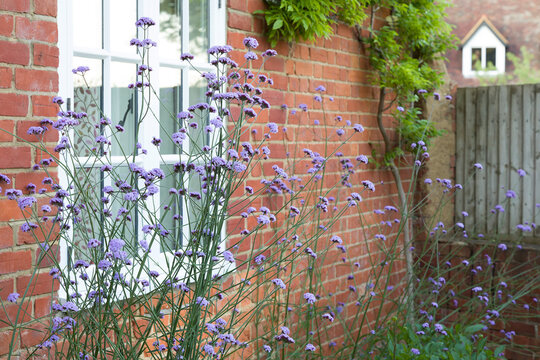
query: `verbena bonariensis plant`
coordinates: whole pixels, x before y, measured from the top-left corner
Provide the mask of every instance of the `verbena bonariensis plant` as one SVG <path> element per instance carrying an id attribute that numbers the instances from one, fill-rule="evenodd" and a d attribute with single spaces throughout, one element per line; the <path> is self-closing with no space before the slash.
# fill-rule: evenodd
<path id="1" fill-rule="evenodd" d="M 18 354 L 15 346 L 20 332 L 41 323 L 47 330 L 39 347 L 29 350 L 28 357 L 43 353 L 55 358 L 122 359 L 275 358 L 363 358 L 392 356 L 398 350 L 413 356 L 426 356 L 418 344 L 444 334 L 452 319 L 494 327 L 513 302 L 518 303 L 539 286 L 511 281 L 520 275 L 493 266 L 496 256 L 484 257 L 488 247 L 480 247 L 462 264 L 452 251 L 440 252 L 440 241 L 446 231 L 443 224 L 425 226 L 434 233 L 425 241 L 404 245 L 402 235 L 404 219 L 416 216 L 425 199 L 413 205 L 417 175 L 428 155 L 422 139 L 415 143 L 407 214 L 391 203 L 380 209 L 365 208 L 362 198 L 385 186 L 360 178 L 357 169 L 367 165 L 367 156 L 344 153 L 344 144 L 364 128 L 333 116 L 337 126 L 328 123 L 323 101 L 325 88 L 319 85 L 314 100 L 322 105 L 323 119 L 312 135 L 325 143 L 323 154 L 287 142 L 288 130 L 257 119 L 271 105 L 263 99 L 263 88 L 273 83 L 266 75 L 250 69 L 258 45 L 256 39 L 246 38 L 245 70 L 228 57 L 230 46 L 219 46 L 208 49 L 216 72 L 200 74 L 207 82 L 206 100 L 170 117 L 180 129 L 152 142 L 152 148 L 145 149 L 139 144 L 121 148 L 122 161 L 112 160 L 111 145 L 124 143 L 125 129 L 104 114 L 93 120 L 83 112 L 61 111 L 57 121 L 44 120 L 28 132 L 41 138 L 50 127 L 59 131 L 58 158 L 41 143 L 37 147 L 56 159 L 42 159 L 40 166 L 46 173 L 43 183 L 54 192 L 37 191 L 35 186 L 26 187 L 31 194 L 25 197 L 20 190 L 10 189 L 4 193 L 19 204 L 27 220 L 21 229 L 32 233 L 41 250 L 28 287 L 10 295 L 7 300 L 19 305 L 16 318 L 6 318 L 12 332 L 9 358 Z M 128 85 L 141 97 L 138 124 L 155 117 L 149 102 L 160 100 L 152 85 L 148 51 L 155 44 L 145 37 L 152 20 L 144 17 L 138 21 L 146 40 L 131 40 L 141 54 L 137 83 Z M 49 274 L 54 280 L 52 314 L 26 323 L 28 305 L 40 266 L 45 261 L 53 264 Z M 290 151 L 282 166 L 273 165 L 259 186 L 247 185 L 250 172 L 266 168 L 271 154 L 267 143 L 272 138 L 283 138 L 283 147 Z M 166 144 L 175 144 L 179 160 L 164 168 L 143 169 L 137 158 Z M 365 244 L 352 243 L 356 252 L 349 256 L 350 248 L 334 225 L 357 209 L 358 236 Z M 404 268 L 406 253 L 414 250 L 416 257 L 413 297 L 404 295 L 410 284 Z M 82 123 L 89 122 L 101 130 L 89 141 L 75 143 Z M 491 294 L 495 277 L 515 286 L 510 300 L 504 293 Z M 444 203 L 459 186 L 441 179 Z M 409 344 L 398 329 L 415 329 L 416 342 Z M 55 161 L 62 170 L 62 181 L 57 184 L 49 166 Z M 311 118 L 306 105 L 300 105 L 288 115 Z M 71 249 L 68 261 L 59 262 L 58 244 Z M 326 289 L 327 271 L 333 271 L 337 280 L 333 288 Z M 85 170 L 96 168 L 106 186 L 96 187 L 94 174 Z M 415 324 L 407 322 L 407 311 L 415 303 Z M 463 270 L 476 272 L 473 278 L 451 276 Z M 333 162 L 343 170 L 341 177 L 327 167 Z M 82 66 L 74 70 L 84 78 L 88 68 Z M 260 55 L 266 60 L 276 53 L 269 49 Z M 434 329 L 426 337 L 416 327 Z M 480 269 L 475 263 L 485 258 L 489 262 Z M 81 157 L 76 147 L 83 147 L 86 156 Z M 182 60 L 191 61 L 191 54 L 182 54 Z M 475 327 L 467 336 L 480 336 Z M 255 132 L 263 128 L 265 133 L 258 139 Z M 165 249 L 161 256 L 154 256 L 158 248 Z M 356 156 L 356 164 L 346 157 Z M 52 100 L 62 106 L 60 97 Z M 210 145 L 201 140 L 211 138 Z"/>

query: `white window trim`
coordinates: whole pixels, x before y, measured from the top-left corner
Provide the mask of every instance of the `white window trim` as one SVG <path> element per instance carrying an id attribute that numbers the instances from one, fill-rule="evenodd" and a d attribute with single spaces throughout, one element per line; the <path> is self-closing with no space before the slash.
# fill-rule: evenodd
<path id="1" fill-rule="evenodd" d="M 58 0 L 58 10 L 57 14 L 59 58 L 59 96 L 65 99 L 69 98 L 73 99 L 73 77 L 71 70 L 78 64 L 72 64 L 72 57 L 78 55 L 99 58 L 109 62 L 116 60 L 120 60 L 124 62 L 140 63 L 139 55 L 131 54 L 99 51 L 80 48 L 74 48 L 72 34 L 73 23 L 72 12 L 72 0 Z M 147 169 L 154 168 L 156 163 L 163 164 L 171 164 L 182 160 L 180 155 L 167 155 L 163 157 L 164 161 L 160 159 L 158 149 L 154 146 L 150 145 L 153 137 L 157 135 L 154 129 L 159 129 L 159 119 L 149 116 L 142 125 L 139 141 L 147 151 L 147 155 L 137 156 L 136 163 Z M 209 0 L 210 19 L 209 46 L 224 45 L 226 41 L 226 5 L 224 0 Z M 179 59 L 159 59 L 159 46 L 151 50 L 150 65 L 153 69 L 153 79 L 159 79 L 159 66 L 166 66 L 179 69 L 183 72 L 183 79 L 189 84 L 188 73 L 191 68 Z M 159 0 L 132 0 L 137 2 L 139 12 L 138 17 L 147 16 L 159 22 Z M 154 264 L 163 264 L 173 261 L 174 253 L 160 253 L 159 244 L 154 244 L 149 257 Z M 60 265 L 62 269 L 66 269 L 68 264 L 68 243 L 61 237 L 60 242 Z M 214 268 L 214 274 L 223 274 L 234 270 L 234 265 L 221 260 Z M 104 94 L 104 114 L 111 114 L 110 94 Z M 194 64 L 197 68 L 210 71 L 214 69 L 210 64 L 201 62 L 195 58 Z M 149 38 L 159 40 L 159 26 L 149 27 Z M 60 185 L 64 188 L 68 181 L 66 174 L 60 168 L 58 172 Z M 103 71 L 103 88 L 110 91 L 108 73 Z M 182 86 L 183 104 L 187 104 L 189 86 Z M 89 291 L 85 287 L 85 282 L 78 282 L 79 292 L 83 296 Z M 182 41 L 188 42 L 188 27 L 182 26 Z M 151 109 L 155 114 L 159 114 L 159 102 L 152 102 Z M 61 286 L 58 294 L 60 299 L 67 299 L 68 295 Z M 224 227 L 221 238 L 221 249 L 225 251 Z M 188 11 L 182 11 L 183 23 L 187 23 Z M 190 0 L 181 0 L 184 9 L 188 8 Z M 95 271 L 95 264 L 85 271 L 90 275 Z M 139 231 L 141 237 L 145 235 L 141 232 L 143 221 L 139 221 Z M 104 8 L 110 5 L 111 0 L 103 0 Z M 107 27 L 104 25 L 104 39 L 108 39 L 106 32 Z M 162 280 L 166 275 L 161 275 L 157 280 Z M 114 157 L 108 161 L 116 162 Z"/>

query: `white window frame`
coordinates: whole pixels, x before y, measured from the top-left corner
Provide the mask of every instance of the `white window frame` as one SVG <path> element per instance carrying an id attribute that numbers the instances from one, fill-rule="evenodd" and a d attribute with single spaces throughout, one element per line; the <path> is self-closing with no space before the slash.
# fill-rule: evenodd
<path id="1" fill-rule="evenodd" d="M 111 89 L 108 71 L 111 61 L 131 62 L 135 65 L 140 63 L 140 55 L 133 53 L 129 54 L 120 52 L 101 50 L 93 50 L 74 47 L 72 31 L 74 25 L 72 16 L 73 6 L 72 0 L 58 0 L 58 11 L 57 20 L 59 37 L 58 46 L 60 50 L 59 73 L 59 96 L 65 99 L 73 99 L 73 75 L 71 69 L 82 64 L 72 64 L 73 56 L 103 59 L 103 112 L 111 115 Z M 176 163 L 185 159 L 182 154 L 160 156 L 157 148 L 151 144 L 153 137 L 159 137 L 159 131 L 160 127 L 158 117 L 148 116 L 143 123 L 138 140 L 147 151 L 147 155 L 137 155 L 136 163 L 146 169 L 154 168 L 158 164 L 163 165 Z M 151 49 L 150 65 L 153 69 L 152 75 L 154 89 L 159 90 L 159 71 L 161 66 L 176 69 L 182 72 L 182 98 L 183 110 L 187 110 L 189 94 L 189 80 L 191 66 L 180 60 L 179 56 L 175 59 L 159 59 L 159 42 L 157 47 Z M 226 41 L 226 8 L 225 1 L 219 0 L 209 0 L 209 46 L 224 45 Z M 148 37 L 155 41 L 159 41 L 159 0 L 132 0 L 137 2 L 138 13 L 137 18 L 144 16 L 149 17 L 156 21 L 156 26 L 150 27 Z M 172 262 L 175 254 L 168 252 L 160 252 L 159 243 L 155 242 L 151 249 L 149 257 L 153 264 L 162 264 Z M 107 8 L 113 0 L 103 0 L 103 27 L 104 49 L 108 48 L 109 28 L 105 22 L 109 21 Z M 61 238 L 60 243 L 60 265 L 62 269 L 66 269 L 68 264 L 68 243 Z M 200 59 L 194 59 L 193 63 L 200 71 L 215 71 L 214 67 Z M 180 0 L 182 4 L 182 23 L 186 24 L 189 18 L 189 0 Z M 182 26 L 182 49 L 186 49 L 189 42 L 189 26 Z M 231 270 L 231 265 L 220 261 L 214 272 L 223 273 Z M 64 188 L 67 183 L 67 175 L 59 168 L 59 175 L 60 185 Z M 155 114 L 159 114 L 160 108 L 159 102 L 155 101 L 150 104 L 151 111 Z M 221 249 L 225 251 L 224 242 L 225 228 L 221 234 Z M 144 238 L 142 231 L 142 221 L 139 221 L 138 233 L 140 238 Z M 67 299 L 67 295 L 62 287 L 59 293 L 60 299 Z M 80 293 L 85 293 L 84 282 L 78 282 Z M 126 160 L 120 156 L 118 160 L 111 156 L 112 164 Z M 89 275 L 95 270 L 93 265 L 86 271 Z M 152 200 L 159 204 L 159 192 Z"/>
<path id="2" fill-rule="evenodd" d="M 462 73 L 465 78 L 474 78 L 478 76 L 493 76 L 500 75 L 505 73 L 506 49 L 505 45 L 493 32 L 486 23 L 481 25 L 462 47 Z M 496 55 L 496 62 L 495 69 L 491 70 L 486 70 L 486 49 L 495 47 Z M 472 65 L 472 50 L 477 48 L 481 49 L 482 62 L 481 63 L 482 70 L 475 70 Z"/>

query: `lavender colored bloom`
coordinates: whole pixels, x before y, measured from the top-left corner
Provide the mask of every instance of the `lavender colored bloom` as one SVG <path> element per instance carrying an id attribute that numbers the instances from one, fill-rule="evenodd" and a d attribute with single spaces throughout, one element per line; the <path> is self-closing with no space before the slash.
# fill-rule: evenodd
<path id="1" fill-rule="evenodd" d="M 278 125 L 276 123 L 270 122 L 266 125 L 269 129 L 270 133 L 278 133 Z"/>
<path id="2" fill-rule="evenodd" d="M 476 169 L 480 170 L 484 169 L 483 168 L 482 164 L 478 163 L 475 163 L 474 166 Z"/>
<path id="3" fill-rule="evenodd" d="M 81 73 L 79 74 L 84 75 L 84 73 L 90 70 L 90 68 L 86 66 L 80 66 L 72 70 L 72 71 L 74 74 Z"/>
<path id="4" fill-rule="evenodd" d="M 314 304 L 316 302 L 316 298 L 314 294 L 308 292 L 304 294 L 304 298 L 308 304 Z"/>
<path id="5" fill-rule="evenodd" d="M 371 181 L 365 180 L 363 182 L 362 180 L 362 185 L 363 183 L 364 187 L 373 192 L 375 191 L 375 187 L 373 183 Z"/>
<path id="6" fill-rule="evenodd" d="M 249 61 L 252 60 L 256 60 L 258 59 L 257 55 L 253 52 L 252 51 L 248 51 L 244 56 L 245 59 Z"/>
<path id="7" fill-rule="evenodd" d="M 98 269 L 105 270 L 106 270 L 112 266 L 112 264 L 109 260 L 105 259 L 100 261 L 99 261 L 98 265 Z"/>
<path id="8" fill-rule="evenodd" d="M 506 193 L 506 197 L 509 198 L 516 198 L 517 195 L 516 194 L 513 190 L 508 190 Z"/>
<path id="9" fill-rule="evenodd" d="M 498 245 L 498 247 L 501 251 L 505 251 L 507 250 L 507 246 L 503 243 L 502 243 Z"/>
<path id="10" fill-rule="evenodd" d="M 268 345 L 264 344 L 266 345 L 263 345 L 263 350 L 268 353 L 271 353 L 272 352 L 272 348 Z"/>
<path id="11" fill-rule="evenodd" d="M 244 46 L 248 48 L 253 49 L 257 48 L 259 45 L 258 41 L 254 38 L 250 37 L 246 37 L 243 41 Z"/>
<path id="12" fill-rule="evenodd" d="M 236 262 L 235 261 L 233 254 L 229 251 L 224 251 L 223 254 L 224 259 L 229 262 L 232 263 Z"/>
<path id="13" fill-rule="evenodd" d="M 246 170 L 247 168 L 248 167 L 244 164 L 240 162 L 234 162 L 232 166 L 232 168 L 235 172 L 240 173 Z"/>
<path id="14" fill-rule="evenodd" d="M 285 289 L 286 287 L 285 283 L 280 279 L 278 278 L 274 279 L 271 282 L 275 285 L 282 289 Z"/>
<path id="15" fill-rule="evenodd" d="M 356 159 L 356 160 L 365 164 L 369 163 L 367 162 L 369 161 L 367 156 L 363 155 L 359 155 Z"/>
<path id="16" fill-rule="evenodd" d="M 14 293 L 10 293 L 7 297 L 7 301 L 12 303 L 16 303 L 18 298 L 19 298 L 20 294 L 15 292 Z"/>
<path id="17" fill-rule="evenodd" d="M 411 353 L 415 355 L 420 355 L 420 351 L 419 350 L 415 348 L 411 348 Z"/>
<path id="18" fill-rule="evenodd" d="M 33 197 L 22 197 L 17 199 L 18 205 L 21 209 L 26 209 L 24 208 L 31 207 L 35 202 L 36 204 L 36 199 Z"/>
<path id="19" fill-rule="evenodd" d="M 259 215 L 257 219 L 257 221 L 259 224 L 266 225 L 270 223 L 270 218 L 268 216 L 264 215 Z"/>
<path id="20" fill-rule="evenodd" d="M 526 171 L 522 169 L 518 169 L 517 171 L 520 177 L 524 177 L 526 175 Z"/>
<path id="21" fill-rule="evenodd" d="M 313 345 L 309 343 L 308 343 L 305 348 L 305 351 L 313 352 L 316 351 L 316 347 Z"/>
<path id="22" fill-rule="evenodd" d="M 215 351 L 213 346 L 209 344 L 205 344 L 203 348 L 203 349 L 207 354 L 211 356 L 215 355 Z"/>
<path id="23" fill-rule="evenodd" d="M 155 21 L 152 19 L 148 17 L 140 17 L 135 23 L 136 26 L 139 27 L 147 27 L 155 25 Z"/>
<path id="24" fill-rule="evenodd" d="M 344 135 L 345 131 L 342 129 L 337 129 L 336 132 L 337 135 L 340 136 Z"/>
<path id="25" fill-rule="evenodd" d="M 357 132 L 364 132 L 364 129 L 362 125 L 360 124 L 354 124 L 353 127 L 354 131 Z"/>
<path id="26" fill-rule="evenodd" d="M 404 112 L 406 110 L 401 106 L 397 106 L 397 110 L 400 112 Z"/>
<path id="27" fill-rule="evenodd" d="M 200 305 L 202 307 L 206 307 L 209 303 L 209 301 L 203 297 L 197 297 L 196 300 L 196 304 Z"/>
<path id="28" fill-rule="evenodd" d="M 270 57 L 275 56 L 277 55 L 277 51 L 272 49 L 269 49 L 264 52 L 263 52 L 262 56 L 265 57 Z"/>

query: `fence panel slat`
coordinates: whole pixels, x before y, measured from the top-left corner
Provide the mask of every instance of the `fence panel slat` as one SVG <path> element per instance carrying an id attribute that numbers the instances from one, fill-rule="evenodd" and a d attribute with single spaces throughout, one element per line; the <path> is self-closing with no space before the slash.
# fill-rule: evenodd
<path id="1" fill-rule="evenodd" d="M 523 89 L 523 123 L 522 121 L 523 143 L 522 151 L 523 153 L 522 168 L 527 174 L 521 178 L 522 186 L 522 193 L 520 194 L 520 198 L 522 206 L 522 215 L 521 222 L 528 221 L 533 221 L 534 211 L 533 201 L 534 193 L 534 189 L 533 176 L 531 172 L 534 168 L 534 128 L 533 124 L 534 120 L 534 110 L 535 98 L 534 85 L 525 85 Z M 533 234 L 529 232 L 524 232 L 524 236 L 530 236 Z"/>
<path id="2" fill-rule="evenodd" d="M 473 180 L 474 178 L 468 175 L 472 171 L 476 158 L 476 141 L 475 130 L 476 105 L 477 89 L 473 88 L 466 88 L 466 99 L 467 103 L 466 108 L 466 121 L 464 135 L 465 133 L 465 145 L 464 164 L 465 178 L 466 180 L 464 184 L 465 202 L 465 211 L 472 215 L 475 213 L 474 207 L 475 197 L 475 188 Z M 465 223 L 468 229 L 469 228 L 474 225 L 474 216 L 471 216 L 466 219 Z"/>
<path id="3" fill-rule="evenodd" d="M 497 202 L 497 195 L 499 191 L 499 187 L 497 169 L 497 165 L 499 157 L 498 151 L 499 123 L 498 124 L 499 102 L 499 86 L 491 86 L 488 90 L 488 108 L 487 131 L 487 155 L 486 168 L 485 168 L 487 184 L 486 189 L 486 207 L 487 211 L 485 215 L 487 223 L 487 229 L 492 231 L 496 230 L 497 224 L 497 216 L 489 211 L 494 208 Z"/>
<path id="4" fill-rule="evenodd" d="M 464 184 L 464 192 L 456 192 L 455 221 L 465 220 L 466 228 L 475 233 L 495 233 L 513 238 L 522 233 L 515 225 L 534 222 L 540 224 L 540 215 L 537 211 L 536 204 L 540 204 L 540 85 L 513 85 L 458 89 L 456 97 L 456 182 Z M 536 241 L 540 238 L 540 226 L 533 232 L 524 232 L 523 235 Z M 517 195 L 517 199 L 507 199 L 507 190 L 513 190 Z M 479 171 L 474 169 L 474 163 L 481 163 L 485 170 Z M 504 210 L 491 214 L 497 205 L 503 205 Z M 464 220 L 461 213 L 464 209 L 470 216 Z M 521 177 L 519 169 L 525 170 L 526 174 Z"/>
<path id="5" fill-rule="evenodd" d="M 487 87 L 481 87 L 477 89 L 476 114 L 476 121 L 473 122 L 475 126 L 475 162 L 482 164 L 484 169 L 480 171 L 475 171 L 475 194 L 474 205 L 475 209 L 474 213 L 475 217 L 475 232 L 485 233 L 486 229 L 485 214 L 486 216 L 486 164 L 487 156 L 486 152 L 487 142 Z"/>
<path id="6" fill-rule="evenodd" d="M 464 134 L 466 119 L 466 104 L 465 97 L 466 91 L 462 88 L 458 88 L 456 96 L 456 134 Z M 456 136 L 456 182 L 465 185 L 465 169 L 464 160 L 465 136 Z M 455 207 L 457 212 L 460 212 L 464 210 L 464 191 L 456 191 L 455 200 Z"/>
<path id="7" fill-rule="evenodd" d="M 522 148 L 523 134 L 522 130 L 523 114 L 523 86 L 511 86 L 510 90 L 511 94 L 511 113 L 510 120 L 511 124 L 510 137 L 510 161 L 508 170 L 510 177 L 509 189 L 516 192 L 521 200 L 523 194 L 521 180 L 516 170 L 522 167 L 523 155 Z M 522 217 L 521 207 L 517 199 L 509 199 L 509 212 L 510 224 L 509 233 L 516 233 L 515 225 L 517 225 Z"/>

